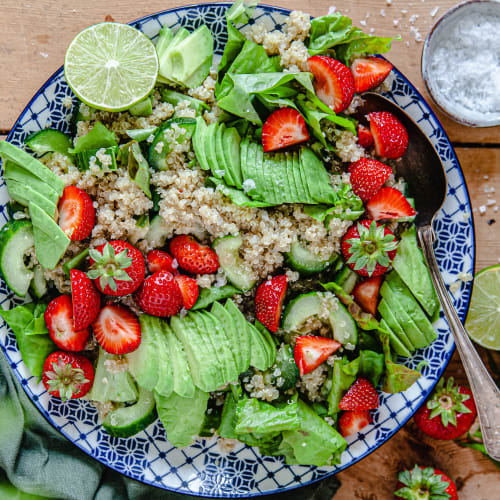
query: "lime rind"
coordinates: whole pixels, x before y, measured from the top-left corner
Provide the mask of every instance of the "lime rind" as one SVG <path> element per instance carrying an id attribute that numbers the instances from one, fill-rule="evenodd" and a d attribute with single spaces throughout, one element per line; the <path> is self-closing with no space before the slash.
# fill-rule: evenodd
<path id="1" fill-rule="evenodd" d="M 78 98 L 87 105 L 102 110 L 116 112 L 126 110 L 146 97 L 153 90 L 158 74 L 158 58 L 154 45 L 148 37 L 138 30 L 126 24 L 104 22 L 89 27 L 78 34 L 70 44 L 66 52 L 64 69 L 66 81 Z"/>

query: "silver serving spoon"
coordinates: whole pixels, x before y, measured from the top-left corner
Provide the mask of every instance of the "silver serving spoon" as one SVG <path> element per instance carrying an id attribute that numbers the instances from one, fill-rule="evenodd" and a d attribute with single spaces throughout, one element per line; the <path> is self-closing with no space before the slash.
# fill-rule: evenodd
<path id="1" fill-rule="evenodd" d="M 419 241 L 430 272 L 431 277 L 449 326 L 454 338 L 474 396 L 480 422 L 484 444 L 489 455 L 496 460 L 500 460 L 500 391 L 486 369 L 458 317 L 444 283 L 435 258 L 433 244 L 436 238 L 432 228 L 433 220 L 445 201 L 447 190 L 446 173 L 439 156 L 428 138 L 417 125 L 401 108 L 385 97 L 372 92 L 363 93 L 364 103 L 357 109 L 356 116 L 362 121 L 366 121 L 366 114 L 375 111 L 390 111 L 401 121 L 408 131 L 409 139 L 408 149 L 403 158 L 396 163 L 396 173 L 407 181 L 418 211 L 415 222 Z"/>

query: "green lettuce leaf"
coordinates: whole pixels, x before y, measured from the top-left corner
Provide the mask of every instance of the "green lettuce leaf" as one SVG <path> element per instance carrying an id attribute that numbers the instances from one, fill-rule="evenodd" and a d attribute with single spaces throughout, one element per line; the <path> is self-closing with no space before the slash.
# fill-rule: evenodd
<path id="1" fill-rule="evenodd" d="M 225 285 L 221 287 L 202 288 L 200 292 L 197 300 L 191 310 L 196 310 L 203 309 L 207 307 L 214 302 L 217 301 L 232 297 L 234 295 L 242 291 L 231 285 Z"/>
<path id="2" fill-rule="evenodd" d="M 96 122 L 88 134 L 82 136 L 78 139 L 74 148 L 68 151 L 73 154 L 74 154 L 86 151 L 97 150 L 101 148 L 107 148 L 113 146 L 117 146 L 118 144 L 115 134 L 109 130 L 100 122 Z"/>
<path id="3" fill-rule="evenodd" d="M 150 169 L 147 161 L 141 151 L 141 149 L 138 143 L 134 141 L 129 145 L 128 152 L 128 174 L 130 179 L 145 193 L 147 197 L 151 199 L 150 180 Z"/>
<path id="4" fill-rule="evenodd" d="M 348 43 L 339 46 L 336 50 L 336 57 L 348 65 L 355 57 L 370 54 L 379 54 L 388 52 L 391 47 L 393 38 L 389 37 L 377 37 L 363 33 L 361 37 L 361 33 L 358 38 Z"/>
<path id="5" fill-rule="evenodd" d="M 344 394 L 354 382 L 359 368 L 359 358 L 350 363 L 346 356 L 341 359 L 335 359 L 332 370 L 329 373 L 329 377 L 331 385 L 330 391 L 327 398 L 328 404 L 328 415 L 334 415 L 339 412 L 339 404 Z"/>
<path id="6" fill-rule="evenodd" d="M 377 387 L 383 375 L 385 367 L 384 363 L 385 359 L 384 355 L 370 350 L 360 350 L 359 361 L 359 375 L 371 381 L 374 386 Z"/>

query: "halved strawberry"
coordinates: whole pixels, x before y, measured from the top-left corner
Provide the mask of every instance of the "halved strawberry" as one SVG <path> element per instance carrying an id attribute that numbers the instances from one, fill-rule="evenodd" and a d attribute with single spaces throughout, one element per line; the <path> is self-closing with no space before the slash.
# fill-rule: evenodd
<path id="1" fill-rule="evenodd" d="M 373 159 L 366 158 L 362 158 L 350 166 L 349 169 L 351 173 L 350 181 L 352 186 L 353 192 L 362 199 L 362 201 L 366 202 L 374 196 L 388 179 L 392 173 L 391 167 Z"/>
<path id="2" fill-rule="evenodd" d="M 354 95 L 354 80 L 350 69 L 340 62 L 332 58 L 325 56 L 316 55 L 308 59 L 309 67 L 314 76 L 314 86 L 317 97 L 337 113 L 343 111 L 348 107 L 352 100 Z"/>
<path id="3" fill-rule="evenodd" d="M 152 273 L 163 270 L 168 271 L 175 275 L 178 274 L 178 263 L 171 255 L 164 251 L 155 249 L 149 252 L 147 256 L 147 263 L 149 271 Z"/>
<path id="4" fill-rule="evenodd" d="M 101 296 L 93 283 L 84 272 L 76 269 L 71 269 L 70 272 L 72 296 L 73 316 L 74 325 L 76 330 L 86 328 L 92 324 L 99 313 L 101 302 Z"/>
<path id="5" fill-rule="evenodd" d="M 343 412 L 338 421 L 339 431 L 341 435 L 345 437 L 354 434 L 358 432 L 363 428 L 373 422 L 372 418 L 370 414 L 369 410 L 358 410 L 354 411 L 347 411 Z"/>
<path id="6" fill-rule="evenodd" d="M 45 311 L 44 316 L 45 322 L 49 331 L 50 337 L 59 348 L 66 351 L 79 351 L 83 350 L 88 340 L 90 333 L 89 328 L 76 329 L 74 325 L 72 301 L 69 295 L 61 295 L 50 301 Z"/>
<path id="7" fill-rule="evenodd" d="M 96 320 L 92 325 L 95 336 L 99 344 L 106 352 L 117 355 L 125 354 L 134 351 L 139 346 L 141 339 L 141 330 L 138 318 L 127 308 L 123 306 L 115 304 L 110 304 L 102 308 Z"/>
<path id="8" fill-rule="evenodd" d="M 173 277 L 178 284 L 182 297 L 183 307 L 186 309 L 191 309 L 195 304 L 199 294 L 199 288 L 197 282 L 192 278 L 180 274 Z"/>
<path id="9" fill-rule="evenodd" d="M 415 216 L 416 212 L 402 193 L 398 189 L 391 187 L 382 187 L 369 201 L 366 206 L 367 213 L 369 217 L 377 221 L 387 219 L 400 219 Z"/>
<path id="10" fill-rule="evenodd" d="M 358 140 L 358 144 L 364 148 L 368 148 L 373 145 L 374 141 L 373 142 L 373 137 L 369 128 L 359 123 L 357 126 Z"/>
<path id="11" fill-rule="evenodd" d="M 380 156 L 391 159 L 395 159 L 404 155 L 408 146 L 408 134 L 402 123 L 391 113 L 383 111 L 369 113 L 368 117 L 370 121 L 370 128 L 374 141 L 376 154 Z"/>
<path id="12" fill-rule="evenodd" d="M 339 409 L 344 410 L 369 410 L 378 408 L 380 404 L 378 393 L 372 383 L 367 379 L 360 377 L 353 383 L 341 400 L 339 404 Z"/>
<path id="13" fill-rule="evenodd" d="M 364 311 L 373 315 L 376 315 L 379 296 L 379 292 L 383 277 L 381 276 L 374 276 L 363 281 L 356 285 L 352 293 L 355 301 Z"/>
<path id="14" fill-rule="evenodd" d="M 63 195 L 58 204 L 59 215 L 58 224 L 65 234 L 73 241 L 80 241 L 85 239 L 90 235 L 95 224 L 95 211 L 92 200 L 86 192 L 75 186 L 68 186 L 63 190 Z"/>
<path id="15" fill-rule="evenodd" d="M 173 257 L 177 260 L 179 267 L 188 272 L 194 274 L 208 274 L 215 273 L 219 267 L 219 260 L 217 254 L 211 248 L 196 241 L 195 238 L 189 235 L 181 235 L 173 238 L 170 243 L 170 251 Z"/>
<path id="16" fill-rule="evenodd" d="M 309 140 L 309 136 L 303 116 L 295 109 L 286 107 L 274 111 L 267 119 L 262 128 L 262 141 L 264 152 L 274 151 Z"/>
<path id="17" fill-rule="evenodd" d="M 256 291 L 255 300 L 255 313 L 258 320 L 271 331 L 276 332 L 279 326 L 280 319 L 283 301 L 286 293 L 287 285 L 287 275 L 278 275 L 260 284 Z"/>
<path id="18" fill-rule="evenodd" d="M 296 342 L 294 350 L 294 356 L 295 362 L 299 369 L 300 375 L 303 375 L 311 372 L 325 361 L 330 355 L 341 347 L 341 343 L 329 338 L 318 336 L 300 336 L 296 338 Z"/>
<path id="19" fill-rule="evenodd" d="M 350 67 L 354 78 L 355 93 L 360 93 L 374 88 L 382 83 L 393 68 L 392 64 L 385 60 L 375 57 L 357 58 L 352 62 Z"/>

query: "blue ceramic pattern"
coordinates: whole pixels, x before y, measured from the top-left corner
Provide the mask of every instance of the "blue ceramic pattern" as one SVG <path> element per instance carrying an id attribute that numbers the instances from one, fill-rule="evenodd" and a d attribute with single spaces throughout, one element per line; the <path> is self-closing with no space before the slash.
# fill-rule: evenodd
<path id="1" fill-rule="evenodd" d="M 3 322 L 0 326 L 1 347 L 26 392 L 49 422 L 78 447 L 104 464 L 132 478 L 166 489 L 200 496 L 237 498 L 255 496 L 298 487 L 335 473 L 351 465 L 379 447 L 399 429 L 422 403 L 442 373 L 453 351 L 453 340 L 442 317 L 437 324 L 439 339 L 430 346 L 418 352 L 405 363 L 414 369 L 421 361 L 427 361 L 422 378 L 404 393 L 392 395 L 382 393 L 380 409 L 374 413 L 374 423 L 357 435 L 348 438 L 349 445 L 342 457 L 342 465 L 335 467 L 286 466 L 282 458 L 261 457 L 255 449 L 240 444 L 229 454 L 222 453 L 215 439 L 201 439 L 187 448 L 177 449 L 168 444 L 162 424 L 158 420 L 135 437 L 127 439 L 111 437 L 103 431 L 98 423 L 96 410 L 86 401 L 76 400 L 63 403 L 49 396 L 42 385 L 28 372 L 19 354 L 14 336 Z M 472 213 L 464 179 L 450 142 L 434 114 L 418 92 L 402 74 L 395 69 L 388 79 L 393 88 L 389 96 L 415 119 L 432 141 L 444 163 L 448 178 L 448 198 L 435 223 L 437 237 L 436 254 L 445 282 L 451 283 L 459 271 L 472 272 L 474 261 L 474 232 L 472 219 L 464 216 L 464 212 Z M 71 111 L 63 105 L 63 99 L 69 95 L 76 102 L 60 68 L 40 89 L 19 117 L 8 137 L 9 141 L 21 147 L 27 134 L 49 126 L 68 132 Z M 225 12 L 227 4 L 216 3 L 174 9 L 148 16 L 131 23 L 155 40 L 161 26 L 167 24 L 175 29 L 181 26 L 193 27 L 205 22 L 214 33 L 216 52 L 221 55 L 226 41 Z M 257 19 L 263 21 L 271 28 L 281 28 L 289 11 L 284 9 L 263 6 L 257 9 L 251 24 Z M 461 318 L 465 317 L 470 295 L 470 283 L 454 295 L 454 302 Z M 0 303 L 4 309 L 20 302 L 0 280 Z M 8 197 L 4 182 L 0 179 L 0 227 L 7 219 L 6 204 Z"/>

